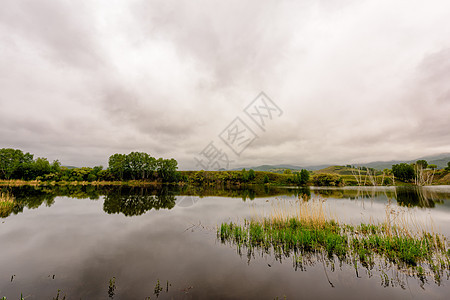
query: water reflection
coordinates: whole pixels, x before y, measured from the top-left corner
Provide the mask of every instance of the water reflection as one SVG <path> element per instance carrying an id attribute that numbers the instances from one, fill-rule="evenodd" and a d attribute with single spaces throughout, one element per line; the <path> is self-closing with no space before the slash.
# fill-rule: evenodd
<path id="1" fill-rule="evenodd" d="M 135 216 L 143 214 L 150 210 L 171 209 L 177 205 L 184 207 L 195 205 L 199 198 L 211 196 L 228 197 L 237 197 L 245 201 L 251 201 L 259 197 L 287 196 L 309 200 L 311 195 L 325 198 L 344 199 L 373 199 L 381 197 L 392 200 L 396 200 L 398 205 L 408 207 L 434 208 L 438 204 L 443 204 L 445 200 L 450 199 L 450 188 L 419 187 L 361 188 L 289 188 L 273 187 L 265 185 L 257 185 L 245 187 L 239 187 L 207 186 L 203 187 L 193 186 L 176 186 L 164 185 L 139 187 L 135 186 L 111 186 L 68 185 L 64 186 L 36 186 L 4 187 L 0 188 L 0 192 L 8 192 L 16 198 L 14 205 L 0 208 L 0 217 L 5 218 L 12 214 L 22 213 L 24 208 L 35 209 L 42 205 L 50 206 L 54 204 L 56 197 L 63 196 L 72 198 L 97 200 L 104 196 L 103 210 L 109 214 L 116 214 L 121 213 L 127 216 Z"/>
<path id="2" fill-rule="evenodd" d="M 142 188 L 137 189 L 128 187 L 121 187 L 111 191 L 105 195 L 103 207 L 104 211 L 109 214 L 122 213 L 126 216 L 134 216 L 141 215 L 152 209 L 158 210 L 161 209 L 172 209 L 175 205 L 175 192 L 167 186 L 156 189 Z"/>
<path id="3" fill-rule="evenodd" d="M 248 248 L 240 244 L 233 241 L 221 240 L 221 243 L 230 245 L 236 247 L 236 252 L 241 258 L 245 257 L 249 266 L 252 261 L 256 261 L 262 259 L 267 261 L 270 257 L 274 256 L 275 260 L 267 266 L 272 267 L 275 262 L 282 264 L 291 264 L 295 271 L 306 272 L 315 267 L 322 267 L 327 281 L 332 288 L 336 287 L 331 274 L 346 271 L 353 271 L 355 278 L 366 278 L 370 279 L 375 278 L 382 287 L 386 288 L 390 287 L 395 288 L 399 287 L 404 290 L 409 287 L 411 278 L 416 280 L 416 282 L 421 289 L 425 289 L 425 285 L 433 283 L 440 287 L 444 281 L 448 281 L 450 277 L 450 270 L 444 266 L 437 264 L 433 266 L 426 266 L 424 263 L 424 268 L 430 268 L 427 272 L 421 273 L 414 272 L 407 268 L 403 268 L 394 262 L 379 257 L 370 263 L 360 261 L 358 257 L 339 259 L 335 255 L 329 256 L 326 251 L 306 250 L 293 249 L 295 250 L 284 249 L 280 250 L 256 247 L 252 247 Z"/>
<path id="4" fill-rule="evenodd" d="M 401 187 L 396 188 L 397 198 L 397 203 L 402 206 L 414 206 L 432 208 L 437 204 L 442 204 L 444 199 L 450 199 L 450 193 L 444 193 L 425 187 L 407 187 L 409 188 Z"/>
<path id="5" fill-rule="evenodd" d="M 265 186 L 255 186 L 243 188 L 235 188 L 213 187 L 211 186 L 203 187 L 162 185 L 138 187 L 140 186 L 102 186 L 80 185 L 67 185 L 65 186 L 32 186 L 10 187 L 2 187 L 0 191 L 12 194 L 16 199 L 14 207 L 9 207 L 4 209 L 0 209 L 0 217 L 5 218 L 12 214 L 17 214 L 22 212 L 25 207 L 31 209 L 37 208 L 42 205 L 50 206 L 55 203 L 55 198 L 63 196 L 79 199 L 86 199 L 97 200 L 104 195 L 104 211 L 109 214 L 122 213 L 127 216 L 135 216 L 143 214 L 152 209 L 170 209 L 178 204 L 182 207 L 191 206 L 200 198 L 209 196 L 232 197 L 242 198 L 243 201 L 252 200 L 258 197 L 267 197 L 281 195 L 297 196 L 304 194 L 310 196 L 310 189 L 284 189 Z"/>
<path id="6" fill-rule="evenodd" d="M 330 189 L 323 188 L 319 189 L 313 189 L 314 193 L 319 196 L 324 198 L 347 199 L 355 200 L 360 199 L 373 199 L 381 197 L 396 201 L 398 205 L 408 207 L 432 208 L 436 206 L 436 204 L 443 204 L 445 200 L 450 200 L 450 187 L 430 187 L 408 186 L 398 186 L 400 187 L 380 188 L 375 187 L 371 188 L 358 187 L 352 188 Z"/>
<path id="7" fill-rule="evenodd" d="M 1 215 L 8 218 L 0 221 L 0 243 L 2 247 L 0 279 L 0 294 L 14 300 L 21 293 L 34 295 L 26 299 L 52 299 L 58 289 L 62 289 L 69 299 L 108 299 L 109 279 L 116 278 L 111 284 L 115 299 L 143 299 L 150 295 L 154 300 L 153 288 L 159 278 L 163 287 L 167 279 L 173 285 L 168 293 L 161 293 L 158 299 L 213 299 L 217 298 L 240 299 L 272 299 L 286 295 L 288 299 L 305 298 L 350 298 L 373 299 L 405 298 L 414 293 L 415 298 L 426 298 L 430 295 L 445 298 L 448 290 L 431 285 L 420 288 L 421 282 L 396 269 L 368 269 L 360 265 L 355 269 L 353 264 L 330 260 L 327 256 L 303 253 L 302 259 L 293 255 L 281 258 L 282 264 L 276 262 L 275 254 L 259 257 L 259 251 L 251 253 L 251 264 L 246 264 L 247 252 L 243 250 L 243 262 L 234 248 L 226 247 L 216 241 L 215 226 L 220 223 L 250 218 L 261 209 L 271 209 L 275 197 L 292 201 L 299 198 L 307 200 L 317 197 L 330 198 L 326 203 L 339 206 L 337 215 L 341 218 L 341 211 L 357 218 L 361 209 L 357 200 L 378 198 L 370 211 L 385 216 L 384 206 L 388 197 L 402 205 L 411 206 L 432 207 L 436 224 L 448 225 L 448 207 L 450 196 L 449 189 L 429 189 L 433 193 L 422 193 L 427 201 L 397 200 L 402 191 L 396 188 L 360 189 L 306 189 L 259 186 L 235 188 L 213 187 L 180 187 L 72 186 L 26 187 L 0 187 L 1 192 L 9 191 L 16 198 L 14 208 Z M 383 288 L 386 284 L 402 286 L 407 288 Z M 202 226 L 189 231 L 185 229 L 201 222 Z M 144 218 L 133 217 L 145 213 Z M 414 210 L 427 213 L 428 209 Z M 25 215 L 13 216 L 25 211 Z M 436 205 L 430 206 L 430 199 Z M 14 281 L 9 280 L 15 274 Z M 31 212 L 26 209 L 37 209 Z"/>

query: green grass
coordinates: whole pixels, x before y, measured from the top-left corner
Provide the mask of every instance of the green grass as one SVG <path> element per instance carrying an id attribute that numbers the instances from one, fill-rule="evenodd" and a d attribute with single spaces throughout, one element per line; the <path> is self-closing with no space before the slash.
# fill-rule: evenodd
<path id="1" fill-rule="evenodd" d="M 413 236 L 404 230 L 396 227 L 389 227 L 385 224 L 376 225 L 368 224 L 361 224 L 355 227 L 350 225 L 341 225 L 332 220 L 317 223 L 302 221 L 297 218 L 287 218 L 283 220 L 277 219 L 265 219 L 258 221 L 245 221 L 244 226 L 233 223 L 223 223 L 218 227 L 217 234 L 222 243 L 229 243 L 237 245 L 240 252 L 243 247 L 247 249 L 248 253 L 254 253 L 256 249 L 268 253 L 272 249 L 277 256 L 283 255 L 289 257 L 292 253 L 299 261 L 303 255 L 316 254 L 326 254 L 329 260 L 336 258 L 341 262 L 356 264 L 358 262 L 367 269 L 372 269 L 376 262 L 382 262 L 383 260 L 396 266 L 400 269 L 409 269 L 416 277 L 423 278 L 426 266 L 434 275 L 436 280 L 441 275 L 443 270 L 450 270 L 450 254 L 445 237 L 425 232 L 417 236 Z"/>
<path id="2" fill-rule="evenodd" d="M 1 193 L 0 196 L 0 217 L 5 217 L 9 215 L 13 210 L 16 204 L 14 197 L 11 194 L 7 193 Z"/>
<path id="3" fill-rule="evenodd" d="M 21 293 L 19 300 L 24 300 L 24 299 Z M 6 297 L 2 297 L 1 299 L 0 297 L 0 300 L 7 300 L 7 298 Z"/>

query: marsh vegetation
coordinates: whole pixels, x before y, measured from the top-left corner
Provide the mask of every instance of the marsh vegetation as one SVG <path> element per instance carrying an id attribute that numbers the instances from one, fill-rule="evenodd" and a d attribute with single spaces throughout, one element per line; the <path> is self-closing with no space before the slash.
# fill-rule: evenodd
<path id="1" fill-rule="evenodd" d="M 0 195 L 0 217 L 3 218 L 9 215 L 13 212 L 15 207 L 17 206 L 17 202 L 15 202 L 15 199 L 13 195 L 7 191 L 5 192 L 1 192 Z"/>
<path id="2" fill-rule="evenodd" d="M 407 276 L 412 276 L 418 279 L 422 285 L 431 277 L 439 286 L 443 277 L 448 279 L 450 275 L 450 251 L 448 242 L 445 236 L 427 230 L 425 225 L 410 221 L 408 217 L 396 215 L 393 219 L 390 205 L 386 206 L 386 221 L 378 224 L 370 224 L 362 223 L 358 225 L 342 224 L 328 217 L 323 205 L 323 200 L 308 202 L 299 199 L 296 205 L 277 207 L 269 217 L 262 217 L 246 220 L 241 224 L 230 222 L 221 224 L 217 230 L 217 237 L 222 243 L 235 245 L 239 255 L 245 254 L 249 260 L 259 253 L 261 256 L 273 254 L 281 262 L 283 258 L 292 258 L 292 262 L 295 269 L 304 270 L 305 264 L 310 265 L 317 261 L 324 262 L 334 270 L 336 262 L 340 267 L 344 264 L 352 265 L 359 277 L 358 269 L 361 265 L 371 277 L 374 270 L 379 273 L 382 283 L 393 281 L 394 277 L 388 280 L 387 271 L 394 269 L 396 283 L 402 285 L 402 279 L 398 276 L 399 272 Z"/>

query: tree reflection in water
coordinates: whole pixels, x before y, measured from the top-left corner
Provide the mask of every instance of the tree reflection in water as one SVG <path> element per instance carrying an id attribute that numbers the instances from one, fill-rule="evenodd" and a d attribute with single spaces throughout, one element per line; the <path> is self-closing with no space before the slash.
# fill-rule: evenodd
<path id="1" fill-rule="evenodd" d="M 105 195 L 103 207 L 104 211 L 109 214 L 122 213 L 126 216 L 134 216 L 141 215 L 152 209 L 158 210 L 161 209 L 172 209 L 175 205 L 175 193 L 166 186 L 162 186 L 160 189 L 136 188 L 124 188 L 118 189 L 106 195 Z"/>
<path id="2" fill-rule="evenodd" d="M 0 209 L 0 217 L 5 218 L 12 214 L 22 213 L 24 208 L 35 209 L 44 204 L 49 207 L 54 204 L 55 198 L 63 196 L 78 199 L 84 199 L 99 200 L 104 195 L 104 211 L 109 214 L 122 213 L 127 216 L 134 216 L 143 214 L 149 210 L 170 209 L 176 205 L 185 206 L 190 206 L 195 204 L 199 198 L 210 196 L 231 197 L 239 197 L 244 201 L 253 200 L 259 197 L 289 196 L 309 200 L 312 192 L 320 197 L 329 198 L 370 199 L 384 195 L 388 199 L 396 199 L 399 206 L 433 208 L 438 203 L 443 203 L 445 199 L 450 199 L 450 191 L 438 191 L 425 187 L 395 187 L 380 189 L 363 188 L 337 189 L 292 188 L 288 187 L 284 188 L 265 185 L 251 185 L 243 187 L 203 186 L 156 185 L 139 187 L 133 186 L 106 186 L 84 185 L 69 185 L 59 186 L 4 186 L 0 188 L 0 192 L 9 193 L 15 197 L 15 206 Z"/>

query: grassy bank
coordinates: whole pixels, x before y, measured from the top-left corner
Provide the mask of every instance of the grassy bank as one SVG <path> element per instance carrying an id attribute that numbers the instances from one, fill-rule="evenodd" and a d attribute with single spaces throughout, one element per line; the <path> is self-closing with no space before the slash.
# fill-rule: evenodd
<path id="1" fill-rule="evenodd" d="M 283 185 L 293 185 L 293 175 L 281 174 L 266 172 L 254 172 L 254 177 L 247 178 L 245 173 L 243 177 L 242 171 L 180 171 L 180 181 L 172 183 L 170 184 L 184 185 L 188 184 L 198 186 L 241 186 L 251 184 L 266 184 L 282 186 Z M 23 185 L 87 185 L 127 185 L 131 186 L 148 185 L 154 185 L 163 184 L 159 181 L 141 180 L 107 181 L 47 181 L 33 180 L 29 181 L 23 180 L 0 180 L 0 185 L 18 186 Z"/>
<path id="2" fill-rule="evenodd" d="M 206 186 L 234 186 L 257 185 L 288 186 L 298 186 L 297 179 L 295 174 L 283 174 L 261 171 L 254 171 L 250 177 L 248 171 L 180 171 L 178 176 L 180 180 L 170 184 L 183 185 Z M 356 176 L 347 174 L 327 173 L 322 173 L 315 171 L 303 185 L 312 186 L 365 186 L 392 186 L 415 185 L 410 182 L 405 182 L 386 176 L 381 175 L 365 176 Z M 123 185 L 134 186 L 157 185 L 162 183 L 159 181 L 153 180 L 137 180 L 109 181 L 105 180 L 99 181 L 54 181 L 32 180 L 28 181 L 24 180 L 0 180 L 0 186 L 5 185 L 13 186 L 28 185 L 42 186 L 63 185 Z M 450 185 L 450 173 L 444 170 L 438 170 L 434 175 L 434 179 L 431 185 Z"/>
<path id="3" fill-rule="evenodd" d="M 80 186 L 78 185 L 85 186 L 150 186 L 161 185 L 161 183 L 156 181 L 140 180 L 115 181 L 45 181 L 33 180 L 29 181 L 21 180 L 0 180 L 0 186 L 26 186 L 24 185 L 33 186 Z"/>

